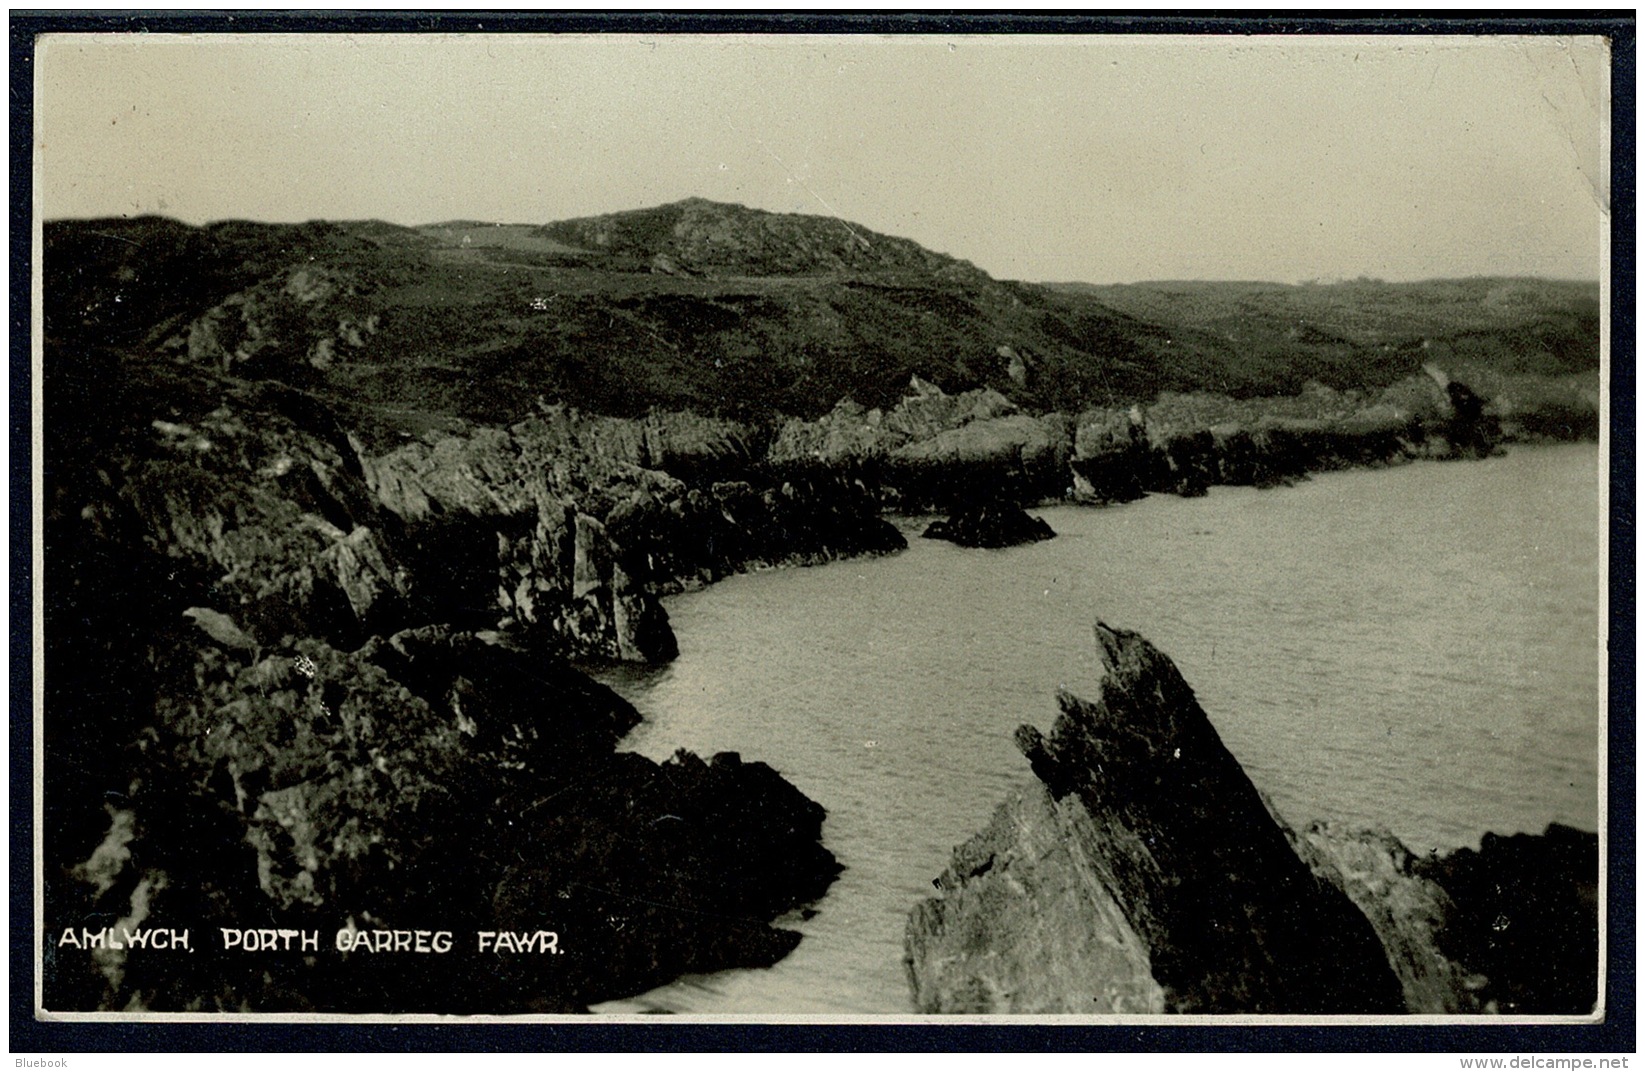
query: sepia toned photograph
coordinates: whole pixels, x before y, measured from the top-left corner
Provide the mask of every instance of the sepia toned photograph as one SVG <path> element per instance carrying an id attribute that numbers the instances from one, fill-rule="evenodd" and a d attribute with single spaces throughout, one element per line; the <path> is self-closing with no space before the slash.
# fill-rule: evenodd
<path id="1" fill-rule="evenodd" d="M 45 1021 L 527 1019 L 952 1023 L 1320 1022 L 1596 1024 L 1606 1017 L 1608 506 L 1610 443 L 1611 40 L 1595 35 L 491 32 L 46 32 L 34 46 L 35 1018 Z"/>

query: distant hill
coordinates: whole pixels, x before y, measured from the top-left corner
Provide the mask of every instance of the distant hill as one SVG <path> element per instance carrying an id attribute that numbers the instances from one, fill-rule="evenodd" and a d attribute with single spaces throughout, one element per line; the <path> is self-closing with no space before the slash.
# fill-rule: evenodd
<path id="1" fill-rule="evenodd" d="M 1155 282 L 1123 285 L 1051 284 L 1049 290 L 1173 329 L 1175 345 L 1185 347 L 1200 361 L 1246 377 L 1300 373 L 1345 388 L 1358 376 L 1374 387 L 1385 375 L 1406 375 L 1413 352 L 1446 363 L 1487 366 L 1508 373 L 1559 374 L 1597 369 L 1600 307 L 1598 284 L 1500 276 L 1402 283 L 1361 280 L 1328 284 L 1291 285 L 1255 282 Z"/>
<path id="2" fill-rule="evenodd" d="M 552 402 L 619 416 L 675 408 L 748 418 L 821 415 L 846 396 L 871 407 L 893 404 L 914 374 L 950 392 L 989 386 L 1032 411 L 1149 400 L 1162 391 L 1213 391 L 1237 397 L 1293 393 L 1312 380 L 1339 389 L 1383 387 L 1437 357 L 1513 372 L 1564 373 L 1598 366 L 1598 286 L 1508 279 L 1295 287 L 1274 284 L 1172 283 L 1096 287 L 999 282 L 967 263 L 835 218 L 774 213 L 692 199 L 660 207 L 536 226 L 458 221 L 412 228 L 375 221 L 289 225 L 226 222 L 196 228 L 158 217 L 52 222 L 45 225 L 45 328 L 54 353 L 90 346 L 163 354 L 247 377 L 281 380 L 330 400 L 365 426 L 413 432 L 458 420 L 503 423 Z"/>

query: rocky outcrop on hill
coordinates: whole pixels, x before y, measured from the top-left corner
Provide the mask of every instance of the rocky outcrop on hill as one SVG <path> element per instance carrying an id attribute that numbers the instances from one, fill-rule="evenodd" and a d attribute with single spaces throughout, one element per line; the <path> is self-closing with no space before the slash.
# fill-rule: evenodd
<path id="1" fill-rule="evenodd" d="M 611 617 L 587 634 L 624 637 L 649 657 L 667 625 L 643 620 L 656 598 L 632 578 L 654 532 L 657 488 L 686 496 L 667 475 L 639 468 L 623 483 L 549 485 L 525 476 L 520 445 L 507 432 L 428 452 L 424 471 L 363 458 L 327 410 L 299 391 L 101 352 L 53 355 L 46 460 L 45 992 L 48 1009 L 419 1011 L 456 1012 L 567 1011 L 652 987 L 683 972 L 771 964 L 799 939 L 769 922 L 820 896 L 839 868 L 819 842 L 823 811 L 765 765 L 725 753 L 706 760 L 682 753 L 662 765 L 615 749 L 639 714 L 569 664 L 561 635 L 499 619 L 501 570 L 543 568 L 539 606 L 561 593 Z M 191 955 L 80 941 L 85 933 L 148 927 L 188 929 Z M 248 954 L 225 946 L 220 929 L 320 934 L 323 947 Z M 479 933 L 556 934 L 556 952 L 509 958 L 476 946 Z M 760 494 L 731 489 L 711 502 L 769 525 Z M 451 944 L 437 955 L 393 956 L 433 942 L 441 932 Z M 361 933 L 396 945 L 367 953 L 351 947 Z"/>
<path id="2" fill-rule="evenodd" d="M 672 271 L 763 276 L 870 269 L 980 274 L 973 267 L 929 251 L 909 240 L 882 235 L 831 217 L 768 212 L 694 197 L 654 208 L 559 222 L 543 226 L 538 233 L 557 242 L 637 263 L 664 264 Z"/>
<path id="3" fill-rule="evenodd" d="M 1488 838 L 1482 851 L 1418 859 L 1388 834 L 1342 834 L 1318 823 L 1298 834 L 1276 818 L 1224 746 L 1173 664 L 1142 638 L 1098 623 L 1095 636 L 1105 672 L 1094 701 L 1059 693 L 1062 712 L 1049 736 L 1024 725 L 1016 738 L 1039 781 L 1003 803 L 989 828 L 959 848 L 938 883 L 939 896 L 916 905 L 907 924 L 906 958 L 915 1006 L 925 1012 L 1254 1012 L 1293 1013 L 1588 1012 L 1593 1008 L 1597 975 L 1596 838 L 1554 826 L 1542 837 Z"/>
<path id="4" fill-rule="evenodd" d="M 376 332 L 381 315 L 359 297 L 359 284 L 348 272 L 320 267 L 296 267 L 280 276 L 233 295 L 188 325 L 185 350 L 190 360 L 230 371 L 289 379 L 309 368 L 323 371 L 352 351 L 362 350 Z"/>

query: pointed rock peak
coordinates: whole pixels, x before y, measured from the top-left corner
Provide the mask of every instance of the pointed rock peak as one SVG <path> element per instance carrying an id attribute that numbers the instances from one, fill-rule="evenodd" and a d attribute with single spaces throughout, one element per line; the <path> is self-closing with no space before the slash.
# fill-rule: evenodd
<path id="1" fill-rule="evenodd" d="M 911 377 L 909 388 L 912 398 L 941 398 L 946 396 L 941 388 L 923 379 L 916 374 Z"/>
<path id="2" fill-rule="evenodd" d="M 1103 667 L 1110 671 L 1114 670 L 1120 662 L 1122 651 L 1128 639 L 1139 639 L 1136 634 L 1126 631 L 1117 630 L 1098 619 L 1094 627 L 1094 633 Z"/>

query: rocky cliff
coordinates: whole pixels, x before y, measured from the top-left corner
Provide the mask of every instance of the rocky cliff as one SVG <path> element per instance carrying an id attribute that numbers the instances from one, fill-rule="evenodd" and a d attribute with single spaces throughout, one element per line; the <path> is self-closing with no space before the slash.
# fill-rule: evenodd
<path id="1" fill-rule="evenodd" d="M 432 433 L 386 453 L 362 456 L 364 478 L 377 500 L 403 527 L 410 561 L 425 565 L 439 620 L 460 620 L 544 633 L 569 654 L 656 663 L 674 657 L 676 644 L 659 596 L 754 567 L 824 561 L 838 556 L 898 551 L 906 542 L 879 514 L 880 502 L 848 475 L 821 472 L 782 481 L 763 470 L 742 426 L 680 414 L 636 420 L 593 417 L 551 406 L 536 416 L 505 429 L 480 428 L 466 434 Z"/>
<path id="2" fill-rule="evenodd" d="M 1495 379 L 1500 396 L 1487 401 L 1459 380 L 1441 386 L 1426 375 L 1412 375 L 1379 392 L 1340 392 L 1316 383 L 1297 397 L 1238 399 L 1221 395 L 1164 393 L 1148 404 L 1031 415 L 1003 395 L 986 387 L 952 396 L 916 378 L 901 403 L 889 410 L 865 409 L 847 399 L 817 420 L 789 419 L 772 435 L 765 458 L 779 472 L 854 474 L 899 509 L 948 511 L 991 503 L 1026 505 L 1054 499 L 1100 505 L 1129 501 L 1154 492 L 1198 496 L 1214 485 L 1277 486 L 1303 479 L 1313 472 L 1427 459 L 1479 458 L 1493 453 L 1502 442 L 1582 437 L 1584 406 L 1597 415 L 1597 392 L 1587 396 L 1577 377 L 1557 388 L 1545 380 Z"/>
<path id="3" fill-rule="evenodd" d="M 1598 435 L 1598 300 L 1594 286 L 1516 279 L 1298 287 L 1249 284 L 1151 284 L 1117 288 L 1043 287 L 994 280 L 968 264 L 843 220 L 771 213 L 693 199 L 672 205 L 539 226 L 457 223 L 411 228 L 375 222 L 272 225 L 232 222 L 195 228 L 160 219 L 49 222 L 45 230 L 46 330 L 56 342 L 81 349 L 105 346 L 296 389 L 330 407 L 377 466 L 392 501 L 393 468 L 436 483 L 425 497 L 438 510 L 455 496 L 455 516 L 406 518 L 437 544 L 434 525 L 506 515 L 538 538 L 496 530 L 535 560 L 498 581 L 514 587 L 541 574 L 558 530 L 591 548 L 603 540 L 592 526 L 553 517 L 584 490 L 549 481 L 551 503 L 509 486 L 561 446 L 594 461 L 595 482 L 627 483 L 637 505 L 677 502 L 673 489 L 619 465 L 664 473 L 711 497 L 714 483 L 748 483 L 758 496 L 790 486 L 828 498 L 827 515 L 848 511 L 851 486 L 903 511 L 952 510 L 984 489 L 1005 502 L 1115 502 L 1156 491 L 1196 494 L 1213 484 L 1279 484 L 1321 469 L 1425 457 L 1480 456 L 1500 441 Z M 578 616 L 603 629 L 630 607 L 634 639 L 589 641 L 589 649 L 627 658 L 665 655 L 668 648 L 630 548 L 609 557 L 622 576 L 585 577 Z M 467 453 L 484 464 L 451 480 L 500 484 L 491 500 L 434 472 Z M 558 610 L 532 606 L 522 618 L 564 632 Z M 792 530 L 803 518 L 772 502 L 771 527 Z M 1457 382 L 1435 384 L 1419 370 L 1439 366 Z M 822 552 L 802 546 L 774 557 L 806 559 Z M 603 526 L 605 504 L 578 513 Z"/>
<path id="4" fill-rule="evenodd" d="M 773 963 L 799 939 L 769 922 L 822 895 L 839 868 L 819 840 L 824 811 L 765 766 L 730 754 L 655 762 L 616 750 L 639 713 L 566 662 L 576 636 L 618 637 L 647 656 L 667 633 L 652 595 L 633 581 L 651 510 L 671 516 L 648 469 L 590 488 L 527 478 L 503 432 L 420 454 L 429 468 L 362 455 L 328 408 L 296 390 L 107 350 L 47 351 L 45 643 L 45 998 L 48 1009 L 419 1011 L 457 1012 L 562 1011 L 645 989 L 684 972 Z M 190 930 L 193 954 L 85 946 L 61 935 L 152 927 Z M 429 956 L 338 950 L 339 934 L 411 936 L 447 932 L 453 947 Z M 219 929 L 316 932 L 324 947 L 253 955 L 223 947 Z M 556 953 L 522 959 L 476 948 L 479 931 L 557 934 Z M 526 602 L 546 608 L 563 595 L 558 631 L 531 628 Z M 787 517 L 754 494 L 748 517 Z M 718 518 L 743 500 L 729 491 L 712 501 Z M 568 619 L 605 616 L 579 634 Z"/>
<path id="5" fill-rule="evenodd" d="M 1230 1013 L 1587 1012 L 1593 1008 L 1597 975 L 1597 843 L 1594 836 L 1555 826 L 1541 837 L 1487 838 L 1481 850 L 1419 859 L 1386 833 L 1343 833 L 1318 823 L 1298 833 L 1276 817 L 1224 746 L 1174 665 L 1141 637 L 1098 624 L 1095 636 L 1104 671 L 1095 700 L 1060 693 L 1061 713 L 1049 735 L 1023 725 L 1016 738 L 1038 781 L 1003 803 L 987 830 L 955 850 L 952 864 L 937 881 L 940 895 L 917 905 L 908 919 L 906 957 L 915 1006 L 924 1012 L 1226 1012 Z"/>

